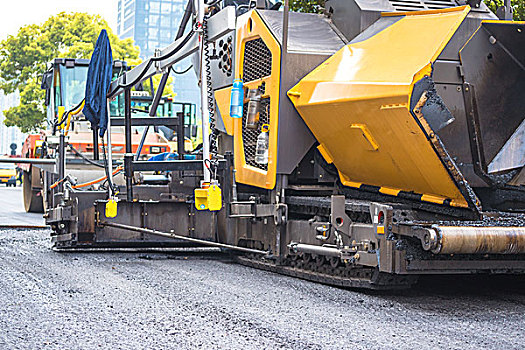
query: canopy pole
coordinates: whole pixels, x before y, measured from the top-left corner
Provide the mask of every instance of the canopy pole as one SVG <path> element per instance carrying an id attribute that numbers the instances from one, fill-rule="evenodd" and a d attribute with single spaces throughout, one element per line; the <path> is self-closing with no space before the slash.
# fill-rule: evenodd
<path id="1" fill-rule="evenodd" d="M 110 187 L 113 182 L 113 177 L 112 172 L 113 170 L 112 155 L 111 130 L 110 105 L 110 100 L 106 98 L 107 104 L 108 117 L 107 120 L 107 132 L 108 164 L 108 183 Z M 113 190 L 111 187 L 110 191 L 111 197 L 113 194 Z"/>
<path id="2" fill-rule="evenodd" d="M 504 0 L 504 11 L 505 11 L 504 15 L 504 19 L 507 20 L 513 20 L 513 11 L 511 3 L 511 0 Z"/>
<path id="3" fill-rule="evenodd" d="M 204 0 L 195 0 L 196 4 L 195 8 L 197 8 L 197 24 L 200 31 L 199 36 L 200 64 L 200 79 L 201 101 L 202 128 L 203 162 L 203 183 L 210 183 L 211 179 L 211 172 L 208 168 L 206 162 L 210 160 L 210 142 L 209 137 L 210 119 L 208 101 L 207 87 L 206 60 L 205 53 L 204 30 L 203 24 L 205 12 L 205 5 Z"/>
<path id="4" fill-rule="evenodd" d="M 92 123 L 93 141 L 93 160 L 99 161 L 98 160 L 100 159 L 99 155 L 99 151 L 98 134 L 99 130 L 95 123 Z"/>

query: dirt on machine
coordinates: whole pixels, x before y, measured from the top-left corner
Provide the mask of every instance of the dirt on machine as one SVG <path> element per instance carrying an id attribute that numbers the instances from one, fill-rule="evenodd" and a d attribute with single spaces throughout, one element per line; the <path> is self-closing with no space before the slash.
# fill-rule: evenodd
<path id="1" fill-rule="evenodd" d="M 66 160 L 64 169 L 43 170 L 43 187 L 31 187 L 32 193 L 43 193 L 46 221 L 53 229 L 52 238 L 56 249 L 107 247 L 169 247 L 212 246 L 231 251 L 242 264 L 332 285 L 376 289 L 408 288 L 425 274 L 523 274 L 525 270 L 525 119 L 525 23 L 498 19 L 483 2 L 327 0 L 325 14 L 294 13 L 263 2 L 247 2 L 242 6 L 227 6 L 222 2 L 189 1 L 176 40 L 139 66 L 115 76 L 106 97 L 122 114 L 110 113 L 111 128 L 123 128 L 111 147 L 121 147 L 122 162 L 112 169 L 102 162 L 101 175 L 118 170 L 115 192 L 102 182 L 79 187 L 74 174 L 76 163 Z M 174 118 L 136 116 L 130 87 L 161 73 L 161 85 L 151 100 L 151 109 L 159 108 L 163 87 L 175 63 L 191 56 L 201 84 L 201 117 L 188 119 L 185 112 Z M 75 141 L 76 120 L 66 142 L 47 136 L 46 152 L 37 147 L 27 156 L 78 160 L 79 164 L 98 162 L 92 144 Z M 165 147 L 173 152 L 163 137 L 149 143 L 148 159 L 136 157 L 138 141 L 133 126 L 155 127 L 170 124 L 177 140 L 177 154 L 168 159 L 150 156 L 154 147 Z M 200 137 L 196 147 L 184 147 L 184 138 L 197 139 L 196 129 Z M 64 156 L 76 148 L 76 157 Z M 69 116 L 76 111 L 71 104 Z"/>

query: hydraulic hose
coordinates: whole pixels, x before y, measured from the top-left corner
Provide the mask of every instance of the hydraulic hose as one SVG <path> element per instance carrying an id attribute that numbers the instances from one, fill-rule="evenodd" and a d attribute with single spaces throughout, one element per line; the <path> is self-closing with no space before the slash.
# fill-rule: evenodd
<path id="1" fill-rule="evenodd" d="M 188 22 L 193 12 L 193 0 L 188 0 L 183 17 L 179 26 L 175 39 L 176 40 L 183 36 L 185 30 Z"/>
<path id="2" fill-rule="evenodd" d="M 194 31 L 190 31 L 186 36 L 180 44 L 167 54 L 163 56 L 155 57 L 150 58 L 147 62 L 143 69 L 135 80 L 129 83 L 118 83 L 117 88 L 123 89 L 127 89 L 132 87 L 139 83 L 142 79 L 150 67 L 152 63 L 164 60 L 169 58 L 175 54 L 183 48 L 189 41 L 195 33 Z"/>
<path id="3" fill-rule="evenodd" d="M 184 70 L 180 72 L 178 72 L 171 67 L 171 71 L 175 74 L 182 75 L 186 73 L 191 69 L 193 68 L 193 65 L 190 65 L 189 67 Z"/>
<path id="4" fill-rule="evenodd" d="M 106 167 L 105 166 L 94 161 L 88 158 L 75 148 L 70 144 L 68 144 L 68 147 L 78 156 L 88 163 L 95 166 L 102 168 Z M 117 167 L 117 165 L 114 165 L 114 167 Z"/>
<path id="5" fill-rule="evenodd" d="M 74 153 L 85 161 L 92 165 L 102 168 L 104 168 L 104 165 L 98 163 L 90 159 L 85 156 L 79 151 L 76 149 L 70 144 L 68 144 L 68 146 Z"/>
<path id="6" fill-rule="evenodd" d="M 61 126 L 63 124 L 69 119 L 69 115 L 75 115 L 79 113 L 83 109 L 85 102 L 85 97 L 82 101 L 74 107 L 66 112 L 62 117 L 62 118 L 58 123 L 58 121 L 53 124 L 53 134 L 55 134 L 57 128 Z M 69 128 L 69 123 L 68 126 Z"/>
<path id="7" fill-rule="evenodd" d="M 84 183 L 73 186 L 71 187 L 74 189 L 76 189 L 89 186 L 103 181 L 107 179 L 108 177 L 107 175 L 97 179 Z M 122 166 L 118 166 L 113 172 L 112 175 L 114 176 L 120 172 L 124 169 Z"/>

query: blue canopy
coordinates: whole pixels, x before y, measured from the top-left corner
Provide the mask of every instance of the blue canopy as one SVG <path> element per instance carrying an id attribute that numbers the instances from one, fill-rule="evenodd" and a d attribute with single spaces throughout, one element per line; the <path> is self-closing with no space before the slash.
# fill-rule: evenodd
<path id="1" fill-rule="evenodd" d="M 106 96 L 112 77 L 112 67 L 113 65 L 112 52 L 107 32 L 103 29 L 98 38 L 91 59 L 88 70 L 85 95 L 85 104 L 83 112 L 87 119 L 93 124 L 98 125 L 101 138 L 107 129 L 108 114 Z"/>

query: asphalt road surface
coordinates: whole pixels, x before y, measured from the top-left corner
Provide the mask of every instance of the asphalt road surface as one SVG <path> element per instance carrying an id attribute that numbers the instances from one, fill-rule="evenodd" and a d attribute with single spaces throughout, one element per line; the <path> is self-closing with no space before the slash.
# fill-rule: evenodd
<path id="1" fill-rule="evenodd" d="M 525 345 L 525 281 L 521 278 L 442 278 L 427 280 L 409 291 L 380 293 L 340 289 L 254 269 L 232 263 L 227 256 L 218 253 L 162 252 L 86 252 L 64 253 L 51 250 L 47 230 L 0 229 L 0 349 L 244 349 L 523 349 Z"/>
<path id="2" fill-rule="evenodd" d="M 26 213 L 24 207 L 23 202 L 22 187 L 7 187 L 4 185 L 0 185 L 0 227 L 13 226 L 44 226 L 44 220 L 41 213 Z"/>

